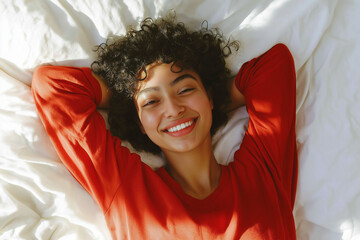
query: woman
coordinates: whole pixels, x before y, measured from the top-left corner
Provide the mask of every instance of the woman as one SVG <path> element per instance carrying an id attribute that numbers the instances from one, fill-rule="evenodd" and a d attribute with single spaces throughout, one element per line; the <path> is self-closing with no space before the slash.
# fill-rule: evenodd
<path id="1" fill-rule="evenodd" d="M 230 54 L 236 43 L 226 43 L 222 36 L 206 28 L 193 32 L 173 20 L 160 19 L 156 20 L 146 19 L 141 23 L 140 30 L 131 30 L 123 37 L 99 46 L 97 60 L 92 64 L 92 69 L 50 66 L 36 68 L 32 85 L 35 102 L 42 121 L 62 161 L 76 179 L 101 206 L 114 239 L 296 239 L 292 212 L 296 190 L 297 164 L 295 133 L 295 74 L 292 56 L 285 45 L 278 44 L 262 55 L 244 64 L 235 78 L 229 80 L 229 71 L 225 66 L 224 58 Z M 226 112 L 246 103 L 250 118 L 248 128 L 240 148 L 234 155 L 234 161 L 227 166 L 219 165 L 214 157 L 210 136 L 227 120 Z M 121 139 L 128 140 L 136 149 L 156 153 L 163 152 L 167 165 L 155 171 L 142 162 L 139 156 L 121 145 Z M 106 130 L 105 122 L 97 111 L 97 107 L 109 108 L 110 131 Z M 226 100 L 230 91 L 230 101 Z"/>

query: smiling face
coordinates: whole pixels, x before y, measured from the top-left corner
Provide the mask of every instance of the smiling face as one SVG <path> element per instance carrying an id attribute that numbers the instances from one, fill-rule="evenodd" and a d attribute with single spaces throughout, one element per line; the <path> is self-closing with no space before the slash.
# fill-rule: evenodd
<path id="1" fill-rule="evenodd" d="M 172 64 L 156 63 L 151 65 L 147 66 L 147 78 L 139 84 L 137 92 L 134 97 L 135 103 L 143 130 L 152 141 L 161 148 L 163 152 L 169 151 L 174 152 L 185 152 L 194 150 L 207 142 L 211 141 L 210 129 L 212 122 L 212 103 L 209 98 L 199 76 L 193 70 L 185 70 L 175 73 L 171 69 Z M 175 71 L 177 67 L 173 66 Z"/>

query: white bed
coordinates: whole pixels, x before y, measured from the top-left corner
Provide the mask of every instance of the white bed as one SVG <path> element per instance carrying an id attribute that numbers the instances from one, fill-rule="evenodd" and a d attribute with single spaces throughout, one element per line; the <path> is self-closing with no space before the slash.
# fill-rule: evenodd
<path id="1" fill-rule="evenodd" d="M 136 25 L 143 17 L 164 15 L 170 9 L 176 10 L 178 19 L 193 27 L 198 27 L 205 18 L 211 27 L 220 27 L 225 35 L 240 40 L 241 50 L 227 62 L 235 73 L 244 62 L 262 53 L 279 41 L 287 44 L 294 56 L 297 73 L 297 135 L 299 155 L 299 176 L 297 197 L 294 211 L 298 240 L 360 240 L 360 234 L 360 24 L 360 0 L 222 0 L 176 0 L 172 1 L 158 0 L 53 0 L 0 0 L 0 239 L 111 239 L 101 211 L 91 198 L 71 176 L 60 162 L 38 118 L 30 90 L 33 67 L 48 62 L 61 65 L 89 66 L 94 56 L 93 48 L 111 34 L 123 34 L 129 24 Z M 231 152 L 235 146 L 228 143 L 235 141 L 239 144 L 247 122 L 246 110 L 240 109 L 232 118 L 229 124 L 214 139 L 216 154 L 223 157 L 219 160 L 226 163 L 232 155 L 221 154 Z M 149 157 L 149 165 L 156 166 L 162 163 L 156 157 Z"/>

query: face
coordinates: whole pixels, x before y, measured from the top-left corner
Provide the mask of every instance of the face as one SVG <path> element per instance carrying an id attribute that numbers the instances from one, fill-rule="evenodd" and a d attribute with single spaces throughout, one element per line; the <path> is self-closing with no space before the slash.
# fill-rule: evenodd
<path id="1" fill-rule="evenodd" d="M 199 76 L 193 70 L 184 70 L 178 73 L 171 72 L 171 64 L 158 63 L 147 66 L 147 78 L 139 84 L 137 93 L 135 94 L 134 98 L 143 132 L 157 145 L 166 153 L 166 151 L 179 152 L 191 151 L 199 147 L 207 141 L 211 140 L 210 130 L 212 122 L 212 103 L 209 99 L 205 89 Z M 173 66 L 177 71 L 177 66 Z"/>

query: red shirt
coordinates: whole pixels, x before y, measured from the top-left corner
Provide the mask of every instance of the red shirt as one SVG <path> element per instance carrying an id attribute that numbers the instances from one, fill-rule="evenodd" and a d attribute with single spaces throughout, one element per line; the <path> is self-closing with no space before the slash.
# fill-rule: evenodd
<path id="1" fill-rule="evenodd" d="M 103 117 L 95 110 L 101 99 L 101 90 L 98 82 L 92 75 L 89 68 L 80 68 L 49 66 L 38 68 L 34 73 L 32 86 L 35 102 L 42 121 L 63 163 L 77 180 L 101 206 L 114 239 L 259 239 L 288 240 L 296 238 L 294 222 L 292 213 L 296 189 L 297 175 L 297 158 L 295 132 L 295 75 L 294 64 L 291 54 L 285 45 L 278 44 L 262 55 L 244 64 L 237 75 L 236 86 L 244 94 L 249 115 L 249 125 L 239 150 L 234 154 L 234 161 L 227 166 L 223 166 L 219 185 L 214 192 L 205 199 L 199 200 L 185 194 L 180 185 L 171 178 L 163 168 L 155 171 L 142 162 L 138 155 L 121 146 L 121 140 L 111 135 L 107 129 Z"/>

